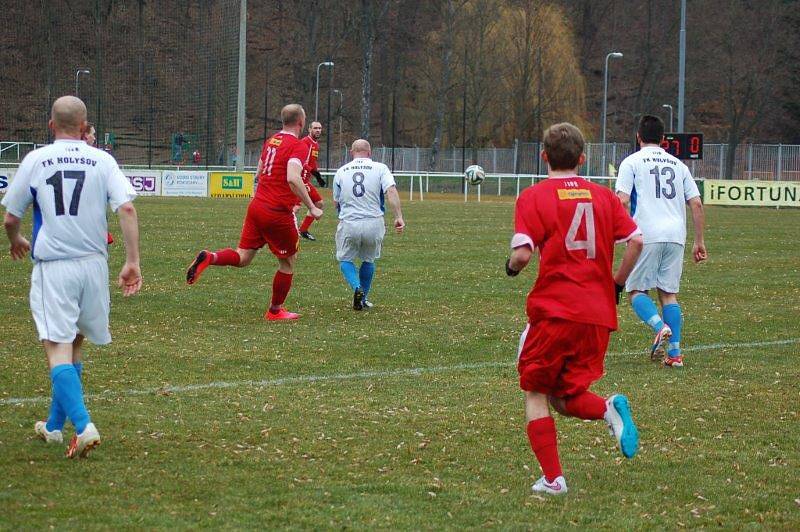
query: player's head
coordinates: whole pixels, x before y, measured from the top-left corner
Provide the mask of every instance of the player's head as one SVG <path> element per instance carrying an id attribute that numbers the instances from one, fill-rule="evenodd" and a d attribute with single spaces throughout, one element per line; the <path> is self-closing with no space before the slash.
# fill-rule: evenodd
<path id="1" fill-rule="evenodd" d="M 659 117 L 651 115 L 645 115 L 640 119 L 637 133 L 640 143 L 645 144 L 660 144 L 664 135 L 665 126 L 663 120 Z"/>
<path id="2" fill-rule="evenodd" d="M 298 127 L 300 132 L 304 129 L 306 116 L 303 107 L 299 104 L 288 104 L 281 109 L 281 120 L 284 128 L 290 128 L 294 129 Z"/>
<path id="3" fill-rule="evenodd" d="M 314 140 L 318 140 L 321 136 L 322 132 L 322 124 L 318 121 L 312 121 L 309 126 L 309 134 Z"/>
<path id="4" fill-rule="evenodd" d="M 87 128 L 83 135 L 83 139 L 88 145 L 92 146 L 96 146 L 96 130 L 94 125 L 91 122 L 87 123 Z"/>
<path id="5" fill-rule="evenodd" d="M 52 107 L 49 126 L 57 136 L 64 136 L 77 139 L 81 139 L 88 127 L 87 118 L 87 110 L 85 104 L 78 98 L 74 96 L 63 96 L 55 100 Z"/>
<path id="6" fill-rule="evenodd" d="M 575 170 L 585 162 L 584 148 L 585 142 L 582 132 L 575 126 L 566 122 L 551 125 L 544 133 L 544 144 L 543 157 L 551 170 Z"/>
<path id="7" fill-rule="evenodd" d="M 353 158 L 366 157 L 371 157 L 371 147 L 368 141 L 364 139 L 358 139 L 353 142 L 351 149 L 351 154 Z"/>

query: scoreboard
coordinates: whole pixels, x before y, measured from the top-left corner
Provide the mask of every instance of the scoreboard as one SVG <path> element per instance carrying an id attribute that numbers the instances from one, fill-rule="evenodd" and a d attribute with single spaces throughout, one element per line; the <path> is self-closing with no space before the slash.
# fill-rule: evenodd
<path id="1" fill-rule="evenodd" d="M 661 143 L 661 147 L 666 151 L 677 158 L 683 160 L 697 160 L 703 158 L 703 133 L 665 133 L 663 141 Z"/>

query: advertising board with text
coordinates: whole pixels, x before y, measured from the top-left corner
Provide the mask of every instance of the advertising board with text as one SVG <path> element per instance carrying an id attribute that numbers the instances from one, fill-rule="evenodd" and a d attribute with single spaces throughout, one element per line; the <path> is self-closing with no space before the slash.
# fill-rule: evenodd
<path id="1" fill-rule="evenodd" d="M 177 171 L 165 170 L 162 175 L 161 192 L 163 196 L 183 196 L 204 197 L 208 197 L 208 173 L 199 171 Z"/>
<path id="2" fill-rule="evenodd" d="M 151 170 L 125 170 L 123 171 L 138 195 L 147 196 L 156 196 L 161 195 L 161 188 L 162 172 Z"/>
<path id="3" fill-rule="evenodd" d="M 254 174 L 250 172 L 211 172 L 209 178 L 209 196 L 217 198 L 249 198 L 253 196 L 254 186 Z"/>

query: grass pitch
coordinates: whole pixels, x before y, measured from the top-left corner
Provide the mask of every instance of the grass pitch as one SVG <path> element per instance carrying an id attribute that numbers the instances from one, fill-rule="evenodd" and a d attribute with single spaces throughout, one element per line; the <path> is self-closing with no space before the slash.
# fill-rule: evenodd
<path id="1" fill-rule="evenodd" d="M 619 308 L 621 330 L 613 336 L 605 377 L 594 389 L 605 396 L 620 391 L 629 395 L 643 440 L 638 457 L 622 460 L 603 424 L 556 417 L 569 494 L 559 499 L 534 496 L 529 488 L 540 472 L 525 438 L 521 395 L 514 366 L 518 336 L 524 325 L 524 300 L 536 270 L 509 280 L 502 269 L 513 224 L 511 200 L 466 204 L 429 197 L 428 201 L 405 204 L 408 233 L 387 236 L 371 296 L 376 308 L 357 314 L 333 256 L 333 212 L 311 228 L 320 240 L 304 244 L 287 307 L 304 315 L 298 323 L 263 322 L 275 260 L 263 252 L 247 270 L 210 268 L 193 288 L 184 285 L 184 269 L 199 249 L 236 245 L 246 201 L 143 198 L 137 201 L 141 220 L 144 291 L 132 300 L 113 295 L 111 347 L 88 347 L 84 378 L 90 410 L 104 441 L 88 460 L 66 461 L 62 446 L 48 446 L 33 437 L 33 422 L 46 416 L 50 383 L 27 304 L 30 264 L 0 259 L 3 333 L 0 360 L 0 527 L 12 529 L 75 526 L 94 528 L 290 527 L 295 528 L 560 528 L 564 527 L 647 528 L 764 526 L 789 529 L 800 528 L 799 322 L 800 318 L 800 210 L 708 208 L 708 264 L 686 264 L 681 298 L 686 318 L 683 344 L 689 349 L 685 370 L 662 370 L 648 362 L 649 333 L 626 304 Z M 111 268 L 115 275 L 123 260 L 121 245 L 112 246 Z"/>

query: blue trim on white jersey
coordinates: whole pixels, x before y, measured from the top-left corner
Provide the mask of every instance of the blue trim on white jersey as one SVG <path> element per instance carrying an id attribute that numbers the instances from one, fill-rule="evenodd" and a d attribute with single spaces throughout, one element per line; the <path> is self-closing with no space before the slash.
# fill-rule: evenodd
<path id="1" fill-rule="evenodd" d="M 30 186 L 30 191 L 33 197 L 33 225 L 31 249 L 31 258 L 35 260 L 35 248 L 37 237 L 43 223 L 41 210 L 38 204 L 37 197 L 37 190 Z"/>
<path id="2" fill-rule="evenodd" d="M 630 214 L 632 218 L 635 214 L 636 209 L 637 205 L 637 193 L 634 185 L 631 191 L 630 198 Z"/>
<path id="3" fill-rule="evenodd" d="M 385 197 L 384 192 L 382 187 L 381 186 L 380 195 L 380 209 L 382 213 L 385 213 Z"/>

